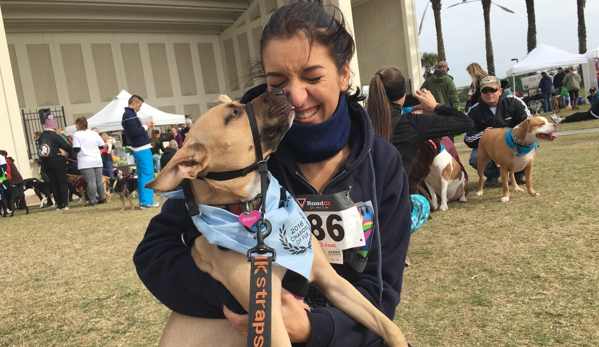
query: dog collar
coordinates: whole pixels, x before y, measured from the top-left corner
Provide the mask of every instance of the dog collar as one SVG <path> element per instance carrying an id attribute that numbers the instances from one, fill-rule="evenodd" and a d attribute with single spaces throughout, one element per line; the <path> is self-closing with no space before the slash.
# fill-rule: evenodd
<path id="1" fill-rule="evenodd" d="M 509 129 L 505 136 L 505 140 L 508 146 L 514 151 L 516 156 L 518 157 L 522 155 L 525 155 L 538 148 L 539 144 L 537 141 L 531 144 L 526 143 L 519 140 L 513 133 L 513 129 Z"/>
<path id="2" fill-rule="evenodd" d="M 242 169 L 220 172 L 208 172 L 204 177 L 197 176 L 196 178 L 201 180 L 208 179 L 220 181 L 228 180 L 240 177 L 243 177 L 259 168 L 261 164 L 267 162 L 268 158 L 264 159 L 261 147 L 259 132 L 254 112 L 250 101 L 245 104 L 252 134 L 257 161 L 254 163 Z"/>

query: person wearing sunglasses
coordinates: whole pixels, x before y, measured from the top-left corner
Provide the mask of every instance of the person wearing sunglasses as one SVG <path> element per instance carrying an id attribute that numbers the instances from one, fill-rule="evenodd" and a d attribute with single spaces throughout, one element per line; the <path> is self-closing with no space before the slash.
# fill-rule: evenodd
<path id="1" fill-rule="evenodd" d="M 475 169 L 477 169 L 477 151 L 480 138 L 485 131 L 492 128 L 513 128 L 531 116 L 526 104 L 520 99 L 511 95 L 503 94 L 500 80 L 494 76 L 486 76 L 481 81 L 481 95 L 477 102 L 470 108 L 467 115 L 471 118 L 474 123 L 474 127 L 464 135 L 464 141 L 467 146 L 473 149 L 470 157 L 469 164 Z M 500 168 L 491 160 L 487 165 L 484 172 L 486 178 L 485 186 L 494 186 L 499 184 L 498 178 L 500 174 Z M 525 179 L 523 171 L 515 173 L 516 180 L 518 184 L 525 184 Z"/>

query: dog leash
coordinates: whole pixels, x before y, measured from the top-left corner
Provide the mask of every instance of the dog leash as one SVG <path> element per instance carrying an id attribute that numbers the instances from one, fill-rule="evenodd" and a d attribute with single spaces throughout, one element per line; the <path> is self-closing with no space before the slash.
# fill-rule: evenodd
<path id="1" fill-rule="evenodd" d="M 251 128 L 256 157 L 256 162 L 242 169 L 219 172 L 211 172 L 202 177 L 197 175 L 196 179 L 204 180 L 208 179 L 212 180 L 223 181 L 245 176 L 250 173 L 257 170 L 260 176 L 261 194 L 260 212 L 251 211 L 248 204 L 243 213 L 239 216 L 239 220 L 245 227 L 248 232 L 255 234 L 257 245 L 247 251 L 247 260 L 251 263 L 250 280 L 250 300 L 248 314 L 248 325 L 247 346 L 271 347 L 272 299 L 272 262 L 276 260 L 276 251 L 264 243 L 264 239 L 272 232 L 272 226 L 266 217 L 266 207 L 265 198 L 269 184 L 268 175 L 267 158 L 263 158 L 259 131 L 252 106 L 249 101 L 245 106 Z M 202 215 L 195 200 L 189 179 L 185 179 L 182 183 L 183 192 L 190 216 Z M 192 233 L 188 231 L 181 234 L 183 243 L 189 247 L 193 246 L 193 241 L 201 234 L 198 232 Z"/>

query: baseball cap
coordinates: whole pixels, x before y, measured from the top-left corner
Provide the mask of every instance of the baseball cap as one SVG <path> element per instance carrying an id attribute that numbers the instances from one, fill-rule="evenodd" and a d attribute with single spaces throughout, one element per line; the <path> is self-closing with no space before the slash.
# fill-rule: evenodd
<path id="1" fill-rule="evenodd" d="M 486 76 L 481 80 L 480 89 L 482 89 L 486 87 L 490 87 L 496 89 L 502 88 L 501 87 L 501 83 L 499 79 L 497 77 L 493 76 Z"/>
<path id="2" fill-rule="evenodd" d="M 592 93 L 598 90 L 594 87 L 591 87 L 589 90 L 590 93 Z"/>

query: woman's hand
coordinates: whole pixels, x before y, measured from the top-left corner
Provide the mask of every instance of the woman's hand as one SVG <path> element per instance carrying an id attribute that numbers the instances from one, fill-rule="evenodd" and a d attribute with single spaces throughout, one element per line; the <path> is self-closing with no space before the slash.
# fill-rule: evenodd
<path id="1" fill-rule="evenodd" d="M 292 343 L 306 342 L 311 334 L 311 324 L 306 311 L 310 308 L 304 303 L 294 297 L 291 293 L 284 289 L 282 289 L 281 297 L 282 315 L 285 327 Z M 225 306 L 223 306 L 223 312 L 225 316 L 231 323 L 234 330 L 242 336 L 247 337 L 248 323 L 248 314 L 242 315 L 234 313 Z"/>
<path id="2" fill-rule="evenodd" d="M 411 95 L 420 101 L 420 105 L 416 105 L 413 109 L 418 110 L 422 110 L 428 114 L 435 114 L 434 109 L 438 104 L 431 92 L 425 89 L 420 89 L 422 90 L 417 90 Z"/>

